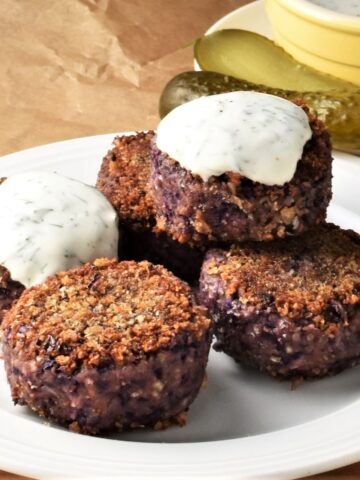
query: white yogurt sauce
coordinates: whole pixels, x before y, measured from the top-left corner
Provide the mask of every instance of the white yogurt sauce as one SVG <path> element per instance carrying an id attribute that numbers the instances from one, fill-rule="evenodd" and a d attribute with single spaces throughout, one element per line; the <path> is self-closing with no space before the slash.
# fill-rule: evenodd
<path id="1" fill-rule="evenodd" d="M 46 279 L 48 275 L 75 267 L 99 257 L 117 257 L 118 233 L 116 212 L 104 196 L 94 188 L 77 181 L 52 173 L 32 172 L 10 176 L 0 187 L 0 263 L 10 271 L 12 279 L 20 282 L 27 287 L 40 283 Z"/>
<path id="2" fill-rule="evenodd" d="M 291 102 L 275 96 L 254 92 L 232 92 L 217 95 L 202 97 L 182 105 L 171 111 L 159 124 L 156 141 L 158 148 L 179 162 L 181 166 L 200 176 L 205 182 L 212 176 L 218 176 L 228 171 L 237 172 L 250 179 L 268 185 L 281 185 L 291 180 L 295 172 L 298 160 L 301 158 L 304 145 L 312 135 L 307 116 L 301 108 Z"/>
<path id="3" fill-rule="evenodd" d="M 310 2 L 333 11 L 341 13 L 348 15 L 360 17 L 360 0 L 310 0 Z"/>

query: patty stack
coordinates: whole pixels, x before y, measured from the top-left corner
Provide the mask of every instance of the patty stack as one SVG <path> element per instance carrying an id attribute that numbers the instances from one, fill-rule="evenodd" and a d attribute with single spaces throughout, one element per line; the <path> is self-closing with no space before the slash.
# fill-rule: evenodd
<path id="1" fill-rule="evenodd" d="M 233 92 L 198 99 L 176 108 L 161 121 L 157 132 L 117 138 L 113 149 L 105 158 L 97 185 L 119 212 L 121 225 L 131 234 L 132 242 L 126 254 L 158 260 L 188 279 L 198 279 L 200 260 L 207 251 L 202 267 L 197 300 L 207 308 L 214 321 L 217 349 L 225 352 L 235 359 L 277 377 L 295 379 L 320 377 L 359 363 L 360 353 L 360 238 L 357 234 L 326 223 L 326 212 L 331 196 L 331 175 L 332 163 L 330 139 L 325 127 L 300 103 L 294 103 L 269 95 L 252 92 Z"/>
<path id="2" fill-rule="evenodd" d="M 306 106 L 270 95 L 252 92 L 235 92 L 199 98 L 175 109 L 162 120 L 157 131 L 116 138 L 100 169 L 96 189 L 55 174 L 36 172 L 9 177 L 0 187 L 0 200 L 8 208 L 0 210 L 1 239 L 0 286 L 0 315 L 5 366 L 14 401 L 74 431 L 89 434 L 143 427 L 165 428 L 172 423 L 184 424 L 187 411 L 203 384 L 213 330 L 217 338 L 216 349 L 273 376 L 298 380 L 320 377 L 360 362 L 360 236 L 326 223 L 326 212 L 331 196 L 332 157 L 329 136 L 322 123 L 310 114 Z M 179 276 L 193 283 L 194 290 Z"/>

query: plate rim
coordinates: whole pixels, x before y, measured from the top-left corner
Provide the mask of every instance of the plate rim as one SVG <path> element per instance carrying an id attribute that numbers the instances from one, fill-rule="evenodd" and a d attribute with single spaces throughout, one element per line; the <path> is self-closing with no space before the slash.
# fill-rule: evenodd
<path id="1" fill-rule="evenodd" d="M 174 466 L 178 467 L 180 477 L 194 473 L 195 466 L 198 469 L 210 465 L 208 459 L 226 447 L 226 455 L 222 461 L 218 460 L 213 468 L 226 465 L 227 470 L 222 473 L 216 471 L 216 478 L 236 478 L 240 474 L 242 478 L 259 478 L 257 473 L 251 470 L 251 466 L 247 465 L 244 473 L 245 459 L 239 455 L 239 450 L 244 450 L 244 445 L 248 445 L 252 448 L 262 442 L 267 449 L 277 447 L 274 443 L 274 438 L 280 439 L 280 444 L 284 445 L 284 439 L 290 440 L 307 431 L 314 429 L 323 431 L 330 418 L 332 429 L 341 429 L 352 410 L 358 413 L 360 409 L 360 397 L 359 400 L 330 414 L 304 423 L 279 430 L 249 437 L 205 442 L 174 443 L 160 444 L 118 440 L 114 441 L 100 438 L 100 442 L 121 443 L 122 449 L 126 451 L 126 458 L 128 462 L 136 457 L 140 446 L 143 454 L 148 460 L 154 455 L 154 451 L 165 452 L 168 461 L 176 459 L 178 454 L 174 454 L 174 449 L 179 450 L 187 455 L 187 465 L 179 466 L 177 462 L 165 465 L 153 465 L 149 476 L 144 470 L 139 473 L 140 477 L 149 478 L 155 475 L 159 478 L 169 478 L 169 473 Z M 43 440 L 46 445 L 48 437 L 60 437 L 65 440 L 64 444 L 76 445 L 77 441 L 84 442 L 87 437 L 82 437 L 69 432 L 48 428 L 42 424 L 34 424 L 31 420 L 20 417 L 15 417 L 6 411 L 0 411 L 0 420 L 7 433 L 0 434 L 0 454 L 1 460 L 0 467 L 19 474 L 32 476 L 36 478 L 57 478 L 53 471 L 49 470 L 44 471 L 35 466 L 20 466 L 18 458 L 22 451 L 18 445 L 16 452 L 16 458 L 13 458 L 11 446 L 14 441 L 11 425 L 21 428 L 29 435 L 31 431 L 41 429 L 45 434 Z M 267 474 L 260 478 L 288 479 L 320 472 L 350 463 L 359 459 L 360 449 L 360 414 L 359 419 L 356 439 L 352 433 L 348 439 L 345 435 L 341 446 L 347 445 L 345 452 L 336 444 L 331 456 L 326 458 L 316 452 L 306 465 L 299 464 L 299 457 L 291 458 L 292 467 L 289 471 L 289 459 L 283 464 L 286 451 L 282 450 L 276 467 L 276 456 L 272 450 L 271 457 L 271 465 L 266 466 Z M 104 152 L 114 136 L 122 133 L 91 136 L 57 142 L 29 149 L 5 156 L 0 158 L 0 167 L 4 160 L 13 162 L 17 156 L 19 161 L 29 156 L 35 156 L 41 151 L 68 149 L 74 147 L 99 146 L 104 144 Z M 116 475 L 123 471 L 124 478 L 128 478 L 124 472 L 123 464 L 116 464 Z M 131 465 L 132 479 L 135 466 L 140 464 L 137 458 L 137 462 Z M 96 462 L 100 465 L 104 465 L 104 461 L 97 457 Z M 89 477 L 88 473 L 79 474 L 77 478 Z M 192 478 L 198 478 L 202 476 L 201 472 L 197 472 Z M 141 466 L 148 470 L 151 462 Z M 303 451 L 304 445 L 298 445 L 299 451 Z M 207 478 L 211 478 L 211 472 L 207 472 Z M 289 450 L 296 448 L 294 442 Z M 333 442 L 328 437 L 326 441 L 330 440 L 330 447 Z M 99 439 L 85 441 L 91 443 Z M 1 455 L 5 450 L 7 455 Z M 64 472 L 64 478 L 69 474 Z M 111 478 L 110 474 L 105 478 Z M 25 444 L 24 449 L 29 445 Z"/>
<path id="2" fill-rule="evenodd" d="M 61 430 L 50 428 L 43 424 L 33 423 L 30 419 L 14 416 L 0 409 L 0 421 L 2 428 L 0 435 L 0 468 L 18 474 L 45 480 L 71 478 L 117 478 L 121 474 L 123 479 L 150 478 L 185 478 L 249 479 L 287 480 L 322 472 L 360 460 L 360 398 L 355 402 L 327 415 L 287 428 L 249 437 L 205 442 L 173 443 L 148 443 L 88 437 Z M 42 459 L 30 465 L 19 460 L 24 450 L 23 458 L 32 458 L 28 452 L 34 449 L 42 456 L 42 450 L 36 446 L 39 439 L 34 438 L 31 446 L 28 441 L 19 447 L 14 438 L 18 429 L 13 426 L 20 427 L 22 438 L 29 440 L 39 429 L 46 432 L 43 443 L 60 437 L 64 440 L 61 447 L 76 451 L 77 440 L 87 445 L 98 444 L 97 440 L 114 445 L 121 445 L 124 451 L 118 452 L 119 463 L 113 465 L 117 468 L 112 472 L 106 468 L 108 461 L 106 456 L 102 459 L 91 458 L 91 462 L 94 466 L 92 472 L 70 472 L 66 470 L 56 472 L 45 464 L 53 461 L 53 458 Z M 104 154 L 115 135 L 130 134 L 135 132 L 120 132 L 97 135 L 86 136 L 33 147 L 0 157 L 0 164 L 15 162 L 43 150 L 71 149 L 72 145 L 90 142 L 96 144 L 104 142 Z M 320 452 L 308 452 L 313 449 L 300 441 L 295 457 L 285 457 L 285 449 L 277 451 L 278 463 L 274 463 L 276 446 L 274 438 L 280 439 L 280 444 L 290 445 L 292 438 L 298 441 L 297 435 L 302 435 L 305 439 L 308 431 L 312 432 L 314 428 L 332 451 L 330 456 Z M 255 457 L 249 457 L 249 452 L 242 451 L 244 444 L 250 444 L 250 452 L 260 441 L 267 450 L 271 462 L 263 466 L 266 470 L 259 474 L 251 464 Z M 239 11 L 258 8 L 264 0 L 258 0 L 235 10 L 216 22 L 215 25 Z M 152 462 L 154 449 L 166 456 L 163 464 Z M 209 458 L 216 458 L 224 448 L 230 446 L 221 463 L 216 460 L 215 465 L 210 463 Z M 333 439 L 328 430 L 329 424 L 333 433 L 343 434 L 340 446 Z M 187 454 L 186 463 L 178 463 L 178 449 Z M 60 468 L 63 453 L 49 451 L 51 455 L 59 456 Z M 298 457 L 301 451 L 306 453 L 306 458 L 311 460 L 304 464 L 303 457 Z M 344 428 L 351 423 L 352 436 L 346 436 L 349 432 Z M 49 442 L 53 449 L 59 449 L 59 443 Z M 351 160 L 357 157 L 345 154 L 345 159 Z M 138 454 L 140 445 L 143 457 L 139 461 Z M 296 443 L 293 442 L 289 451 L 293 452 Z M 204 466 L 211 467 L 213 471 L 208 470 L 204 473 Z M 106 474 L 99 476 L 99 469 Z M 219 472 L 219 466 L 225 470 Z M 136 473 L 136 466 L 140 467 Z"/>

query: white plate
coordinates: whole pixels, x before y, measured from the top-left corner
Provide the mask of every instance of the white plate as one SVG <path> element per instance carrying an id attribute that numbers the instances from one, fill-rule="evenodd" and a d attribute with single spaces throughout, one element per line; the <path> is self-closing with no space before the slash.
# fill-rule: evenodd
<path id="1" fill-rule="evenodd" d="M 249 369 L 239 367 L 229 357 L 212 351 L 208 369 L 209 385 L 191 407 L 187 426 L 183 428 L 175 427 L 163 432 L 140 431 L 118 435 L 111 438 L 96 438 L 79 435 L 45 423 L 25 408 L 13 407 L 4 373 L 0 377 L 0 468 L 33 477 L 46 479 L 75 478 L 97 478 L 206 479 L 289 479 L 340 466 L 360 459 L 360 391 L 359 368 L 346 371 L 335 377 L 306 384 L 292 392 L 288 383 L 280 383 Z M 4 176 L 31 169 L 54 171 L 94 184 L 101 159 L 109 147 L 114 135 L 103 135 L 50 144 L 0 158 L 0 175 Z M 360 167 L 350 155 L 338 154 L 334 166 L 334 199 L 329 210 L 329 218 L 342 226 L 360 229 L 360 206 L 358 190 Z"/>
<path id="2" fill-rule="evenodd" d="M 223 354 L 212 352 L 208 366 L 209 386 L 199 396 L 190 409 L 188 424 L 183 428 L 175 427 L 162 432 L 141 431 L 117 435 L 110 438 L 96 438 L 79 435 L 46 423 L 29 412 L 25 407 L 13 407 L 4 374 L 0 373 L 0 468 L 16 473 L 47 480 L 68 478 L 175 479 L 269 479 L 278 480 L 295 478 L 327 470 L 360 460 L 360 367 L 346 371 L 335 377 L 305 384 L 296 391 L 291 391 L 288 382 L 280 383 L 249 369 L 240 367 Z M 0 177 L 28 170 L 54 171 L 94 184 L 102 157 L 109 147 L 114 135 L 103 135 L 56 143 L 6 156 L 0 159 Z M 358 188 L 360 177 L 360 163 L 355 157 L 338 153 L 334 166 L 334 197 L 329 210 L 329 219 L 342 226 L 360 230 L 360 206 Z M 226 26 L 245 26 L 256 31 L 269 33 L 261 3 L 254 3 L 225 18 Z"/>

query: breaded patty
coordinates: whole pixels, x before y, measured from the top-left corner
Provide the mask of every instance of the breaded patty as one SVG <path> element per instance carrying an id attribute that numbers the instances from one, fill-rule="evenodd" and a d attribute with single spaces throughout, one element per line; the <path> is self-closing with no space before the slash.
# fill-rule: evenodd
<path id="1" fill-rule="evenodd" d="M 218 339 L 218 348 L 233 357 L 236 361 L 243 362 L 278 377 L 316 377 L 335 372 L 358 363 L 360 356 L 360 236 L 352 231 L 345 231 L 332 224 L 323 224 L 300 236 L 269 243 L 253 243 L 233 247 L 228 250 L 213 250 L 208 252 L 202 269 L 199 298 L 201 303 L 207 307 L 215 322 L 215 332 Z"/>
<path id="2" fill-rule="evenodd" d="M 188 280 L 192 280 L 198 278 L 204 252 L 203 248 L 192 248 L 188 245 L 180 243 L 170 238 L 167 234 L 156 229 L 155 208 L 151 191 L 149 187 L 149 181 L 151 165 L 150 153 L 154 132 L 150 131 L 128 136 L 115 137 L 113 149 L 105 156 L 98 176 L 97 187 L 106 197 L 116 210 L 119 216 L 121 226 L 125 232 L 124 247 L 125 258 L 139 260 L 146 259 L 154 263 L 161 263 L 178 275 Z"/>
<path id="3" fill-rule="evenodd" d="M 113 143 L 114 147 L 108 153 L 105 157 L 101 166 L 96 186 L 106 197 L 116 210 L 120 218 L 122 224 L 127 225 L 134 229 L 152 229 L 155 224 L 155 209 L 152 196 L 148 186 L 151 165 L 149 156 L 150 152 L 150 145 L 154 135 L 153 131 L 147 132 L 140 132 L 134 135 L 116 137 Z"/>
<path id="4" fill-rule="evenodd" d="M 331 171 L 332 167 L 331 146 L 328 134 L 322 123 L 309 113 L 307 107 L 301 106 L 308 115 L 313 137 L 305 144 L 302 157 L 298 162 L 296 171 L 291 181 L 281 185 L 267 185 L 253 181 L 234 172 L 227 172 L 220 176 L 213 176 L 206 182 L 199 176 L 181 167 L 177 161 L 158 149 L 154 143 L 152 151 L 152 162 L 153 166 L 151 182 L 156 210 L 158 228 L 168 234 L 177 241 L 193 245 L 203 245 L 207 242 L 222 242 L 229 243 L 249 240 L 266 241 L 291 235 L 297 235 L 307 230 L 312 226 L 325 220 L 327 207 L 331 198 Z"/>
<path id="5" fill-rule="evenodd" d="M 186 411 L 198 392 L 204 377 L 211 336 L 210 323 L 202 307 L 194 305 L 190 287 L 161 266 L 155 266 L 147 262 L 120 262 L 101 259 L 68 272 L 63 272 L 51 277 L 44 284 L 27 289 L 3 322 L 5 366 L 14 402 L 28 406 L 41 416 L 55 421 L 76 431 L 93 434 L 103 431 L 132 428 L 148 425 L 154 426 Z"/>

